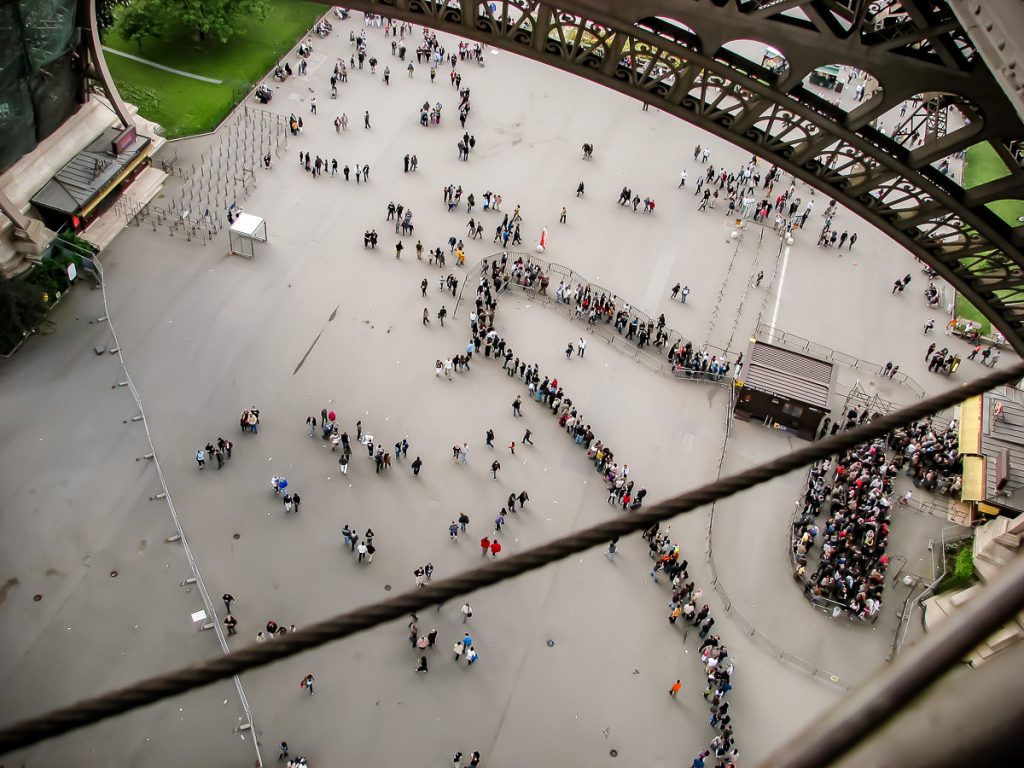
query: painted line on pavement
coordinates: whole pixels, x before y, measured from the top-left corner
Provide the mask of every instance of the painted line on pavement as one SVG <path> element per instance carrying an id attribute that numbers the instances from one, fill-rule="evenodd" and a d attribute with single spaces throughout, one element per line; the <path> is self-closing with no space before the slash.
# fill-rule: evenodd
<path id="1" fill-rule="evenodd" d="M 223 81 L 216 79 L 198 75 L 169 67 L 160 64 L 135 55 L 111 48 L 107 46 L 102 46 L 103 51 L 132 60 L 139 63 L 174 74 L 205 82 L 213 84 L 222 84 Z"/>

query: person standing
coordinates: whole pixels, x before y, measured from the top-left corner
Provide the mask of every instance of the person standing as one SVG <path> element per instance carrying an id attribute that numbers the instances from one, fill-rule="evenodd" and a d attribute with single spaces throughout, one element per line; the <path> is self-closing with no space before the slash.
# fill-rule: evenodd
<path id="1" fill-rule="evenodd" d="M 304 686 L 308 691 L 310 695 L 314 695 L 314 676 L 311 674 L 307 674 L 300 684 L 300 687 Z"/>
<path id="2" fill-rule="evenodd" d="M 230 593 L 225 593 L 222 597 L 227 613 L 231 613 L 231 607 L 235 599 Z"/>
<path id="3" fill-rule="evenodd" d="M 196 452 L 195 457 L 200 470 L 203 470 L 205 466 L 206 454 L 205 449 L 201 449 Z"/>
<path id="4" fill-rule="evenodd" d="M 567 210 L 564 205 L 561 209 L 559 222 L 565 224 L 567 217 Z"/>
<path id="5" fill-rule="evenodd" d="M 497 479 L 497 474 L 500 470 L 501 466 L 499 461 L 495 460 L 491 464 L 492 478 L 496 481 Z M 510 447 L 514 455 L 514 441 Z"/>
<path id="6" fill-rule="evenodd" d="M 224 624 L 227 630 L 229 636 L 236 634 L 237 619 L 231 614 L 229 612 L 224 619 Z"/>
<path id="7" fill-rule="evenodd" d="M 486 446 L 493 448 L 494 433 L 492 429 L 488 428 L 486 432 Z"/>

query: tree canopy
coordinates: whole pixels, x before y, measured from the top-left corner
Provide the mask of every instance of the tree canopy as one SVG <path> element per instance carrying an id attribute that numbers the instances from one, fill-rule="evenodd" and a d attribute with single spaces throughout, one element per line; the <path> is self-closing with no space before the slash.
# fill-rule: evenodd
<path id="1" fill-rule="evenodd" d="M 142 41 L 145 37 L 162 35 L 171 24 L 182 24 L 195 31 L 201 40 L 212 37 L 225 44 L 237 31 L 236 21 L 240 15 L 265 19 L 269 8 L 270 0 L 133 0 L 117 13 L 118 30 L 125 38 L 136 41 L 141 49 Z"/>

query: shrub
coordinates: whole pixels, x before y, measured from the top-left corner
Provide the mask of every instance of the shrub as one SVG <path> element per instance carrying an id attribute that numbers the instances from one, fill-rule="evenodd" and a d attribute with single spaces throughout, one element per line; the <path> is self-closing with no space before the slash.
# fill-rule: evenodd
<path id="1" fill-rule="evenodd" d="M 942 585 L 941 591 L 960 589 L 968 585 L 974 579 L 973 554 L 973 542 L 968 540 L 959 550 L 956 555 L 952 572 L 948 574 Z"/>
<path id="2" fill-rule="evenodd" d="M 47 307 L 43 301 L 37 286 L 22 279 L 12 280 L 0 277 L 0 354 L 10 354 L 22 339 L 36 329 L 45 318 Z"/>

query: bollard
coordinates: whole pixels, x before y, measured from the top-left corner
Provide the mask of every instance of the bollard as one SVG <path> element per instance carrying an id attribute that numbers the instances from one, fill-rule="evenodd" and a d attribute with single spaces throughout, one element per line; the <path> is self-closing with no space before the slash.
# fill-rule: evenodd
<path id="1" fill-rule="evenodd" d="M 174 543 L 178 541 L 181 539 L 180 535 L 176 534 L 165 539 L 165 543 Z"/>
<path id="2" fill-rule="evenodd" d="M 180 583 L 180 586 L 184 586 L 189 584 L 193 584 L 197 582 L 197 581 L 196 577 L 192 576 L 194 577 L 189 577 L 184 580 L 184 581 Z"/>
<path id="3" fill-rule="evenodd" d="M 215 625 L 214 625 L 213 621 L 205 624 L 199 628 L 199 631 L 205 631 L 213 629 Z"/>
<path id="4" fill-rule="evenodd" d="M 155 495 L 154 499 L 161 500 L 168 498 L 166 492 L 163 492 L 163 491 Z"/>

